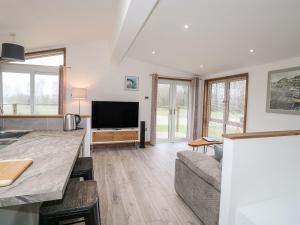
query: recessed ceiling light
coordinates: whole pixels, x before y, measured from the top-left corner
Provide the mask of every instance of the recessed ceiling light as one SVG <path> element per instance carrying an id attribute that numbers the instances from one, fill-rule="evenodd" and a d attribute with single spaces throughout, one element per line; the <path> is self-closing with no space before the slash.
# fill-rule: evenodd
<path id="1" fill-rule="evenodd" d="M 200 65 L 200 68 L 204 68 L 204 65 Z"/>
<path id="2" fill-rule="evenodd" d="M 184 26 L 185 29 L 188 29 L 189 27 L 188 23 L 187 25 L 186 23 Z"/>
<path id="3" fill-rule="evenodd" d="M 249 51 L 250 53 L 254 53 L 254 49 L 250 49 Z"/>
<path id="4" fill-rule="evenodd" d="M 152 53 L 154 55 L 157 53 L 153 50 Z"/>

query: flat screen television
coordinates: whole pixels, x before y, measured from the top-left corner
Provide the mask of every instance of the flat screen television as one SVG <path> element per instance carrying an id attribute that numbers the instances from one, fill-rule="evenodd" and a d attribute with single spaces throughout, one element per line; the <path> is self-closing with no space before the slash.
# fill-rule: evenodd
<path id="1" fill-rule="evenodd" d="M 138 127 L 139 107 L 139 102 L 127 102 L 105 101 L 92 101 L 92 128 L 97 129 L 107 129 L 111 128 L 115 129 L 120 128 L 134 128 Z"/>

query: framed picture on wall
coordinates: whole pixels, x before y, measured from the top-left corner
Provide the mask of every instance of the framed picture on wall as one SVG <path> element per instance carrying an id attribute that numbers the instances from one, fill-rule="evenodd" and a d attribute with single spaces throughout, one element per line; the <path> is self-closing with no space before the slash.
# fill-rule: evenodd
<path id="1" fill-rule="evenodd" d="M 138 90 L 139 88 L 139 78 L 136 76 L 125 76 L 125 89 L 128 90 Z"/>
<path id="2" fill-rule="evenodd" d="M 290 114 L 296 114 L 300 115 L 300 67 L 293 67 L 295 68 L 290 68 L 272 71 L 269 72 L 268 77 L 268 82 L 267 103 L 267 112 L 273 113 Z"/>

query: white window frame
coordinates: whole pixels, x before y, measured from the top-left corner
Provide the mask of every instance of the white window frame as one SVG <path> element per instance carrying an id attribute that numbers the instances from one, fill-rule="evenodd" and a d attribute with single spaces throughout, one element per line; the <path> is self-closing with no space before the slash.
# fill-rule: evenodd
<path id="1" fill-rule="evenodd" d="M 1 63 L 0 66 L 0 105 L 3 110 L 3 94 L 2 73 L 4 72 L 21 73 L 25 73 L 30 74 L 30 101 L 31 115 L 35 115 L 35 104 L 36 106 L 35 97 L 35 74 L 59 76 L 59 67 L 55 66 L 45 66 L 35 65 L 19 64 Z M 4 114 L 5 116 L 5 111 Z M 59 113 L 58 111 L 57 114 Z"/>

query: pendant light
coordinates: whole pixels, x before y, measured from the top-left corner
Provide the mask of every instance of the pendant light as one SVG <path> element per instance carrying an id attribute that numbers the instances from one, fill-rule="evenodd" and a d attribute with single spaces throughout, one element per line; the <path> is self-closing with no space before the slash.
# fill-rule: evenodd
<path id="1" fill-rule="evenodd" d="M 11 43 L 2 43 L 2 46 L 1 59 L 9 61 L 24 61 L 25 59 L 25 50 L 23 46 Z M 15 34 L 10 34 L 10 35 L 13 39 L 15 36 Z"/>

